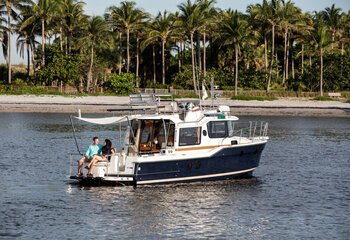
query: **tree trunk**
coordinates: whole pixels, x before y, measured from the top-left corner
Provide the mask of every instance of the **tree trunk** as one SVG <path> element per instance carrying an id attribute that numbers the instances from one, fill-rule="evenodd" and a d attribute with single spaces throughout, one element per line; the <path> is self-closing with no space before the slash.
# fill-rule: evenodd
<path id="1" fill-rule="evenodd" d="M 286 60 L 286 73 L 285 71 L 286 76 L 285 78 L 287 82 L 289 78 L 289 64 L 290 48 L 290 41 L 289 34 L 287 34 L 287 45 Z"/>
<path id="2" fill-rule="evenodd" d="M 129 45 L 130 35 L 130 31 L 131 30 L 127 29 L 127 73 L 129 73 L 130 65 L 130 58 Z"/>
<path id="3" fill-rule="evenodd" d="M 191 49 L 192 65 L 192 77 L 195 93 L 198 94 L 197 86 L 196 81 L 195 64 L 194 54 L 193 37 L 194 33 L 191 31 L 190 35 Z"/>
<path id="4" fill-rule="evenodd" d="M 26 44 L 27 50 L 27 80 L 29 80 L 30 76 L 30 43 L 27 42 Z"/>
<path id="5" fill-rule="evenodd" d="M 323 49 L 321 46 L 320 51 L 320 95 L 323 96 Z"/>
<path id="6" fill-rule="evenodd" d="M 165 42 L 166 41 L 162 40 L 162 84 L 165 85 Z"/>
<path id="7" fill-rule="evenodd" d="M 139 39 L 137 36 L 136 49 L 137 49 L 136 52 L 136 86 L 138 89 L 139 85 Z"/>
<path id="8" fill-rule="evenodd" d="M 295 80 L 295 72 L 294 57 L 294 52 L 292 47 L 290 51 L 291 51 L 291 60 L 292 74 L 292 79 Z"/>
<path id="9" fill-rule="evenodd" d="M 206 32 L 204 32 L 203 35 L 203 74 L 205 80 L 206 77 Z"/>
<path id="10" fill-rule="evenodd" d="M 181 58 L 182 50 L 181 52 L 182 46 L 182 44 L 180 40 L 178 47 L 178 71 L 181 72 L 181 68 L 182 66 L 181 62 Z"/>
<path id="11" fill-rule="evenodd" d="M 271 91 L 270 90 L 270 87 L 272 75 L 272 71 L 274 59 L 275 37 L 275 25 L 272 25 L 272 42 L 271 59 L 269 73 L 269 75 L 267 87 L 267 92 Z"/>
<path id="12" fill-rule="evenodd" d="M 287 30 L 285 30 L 283 35 L 284 39 L 284 58 L 283 75 L 282 83 L 284 86 L 287 76 Z"/>
<path id="13" fill-rule="evenodd" d="M 265 67 L 265 71 L 267 77 L 268 60 L 267 53 L 267 38 L 265 33 L 264 35 L 264 51 Z"/>
<path id="14" fill-rule="evenodd" d="M 155 85 L 156 83 L 156 65 L 155 52 L 155 48 L 153 44 L 152 49 L 153 53 L 152 51 L 153 59 L 153 81 Z"/>
<path id="15" fill-rule="evenodd" d="M 303 76 L 304 70 L 304 43 L 302 43 L 301 48 L 301 72 Z"/>
<path id="16" fill-rule="evenodd" d="M 312 64 L 312 57 L 310 53 L 309 58 L 309 66 L 311 70 Z"/>
<path id="17" fill-rule="evenodd" d="M 32 64 L 33 66 L 33 71 L 35 75 L 36 67 L 36 63 L 34 54 L 36 50 L 35 44 L 33 44 L 33 48 L 31 52 L 32 52 L 31 57 Z"/>
<path id="18" fill-rule="evenodd" d="M 8 13 L 8 43 L 7 52 L 8 68 L 8 83 L 11 84 L 12 82 L 12 71 L 11 54 L 11 20 L 10 13 Z"/>
<path id="19" fill-rule="evenodd" d="M 68 51 L 69 47 L 68 45 L 69 45 L 68 41 L 69 43 L 68 38 L 68 34 L 65 38 L 65 54 L 68 55 Z"/>
<path id="20" fill-rule="evenodd" d="M 238 87 L 238 44 L 235 44 L 235 93 L 234 93 L 236 97 L 238 93 L 237 89 Z"/>
<path id="21" fill-rule="evenodd" d="M 89 94 L 91 79 L 92 81 L 92 70 L 93 66 L 94 54 L 94 47 L 92 44 L 91 49 L 91 55 L 90 64 L 88 76 L 87 83 L 87 88 L 86 90 Z"/>
<path id="22" fill-rule="evenodd" d="M 122 70 L 122 48 L 121 37 L 122 35 L 120 31 L 119 36 L 119 74 L 121 74 Z"/>
<path id="23" fill-rule="evenodd" d="M 198 31 L 197 38 L 197 42 L 196 46 L 197 48 L 197 56 L 198 60 L 197 60 L 199 72 L 201 72 L 202 68 L 201 53 L 200 38 L 200 34 Z"/>
<path id="24" fill-rule="evenodd" d="M 344 63 L 343 65 L 344 59 L 344 41 L 342 41 L 341 44 L 341 73 L 340 74 L 342 78 L 343 75 L 343 67 Z"/>
<path id="25" fill-rule="evenodd" d="M 60 32 L 60 49 L 63 53 L 63 31 L 62 27 L 59 28 Z"/>
<path id="26" fill-rule="evenodd" d="M 68 53 L 71 54 L 72 50 L 72 43 L 73 35 L 72 31 L 69 35 L 68 42 L 67 40 L 68 44 Z"/>
<path id="27" fill-rule="evenodd" d="M 45 66 L 45 22 L 44 18 L 41 19 L 42 31 L 42 66 Z"/>

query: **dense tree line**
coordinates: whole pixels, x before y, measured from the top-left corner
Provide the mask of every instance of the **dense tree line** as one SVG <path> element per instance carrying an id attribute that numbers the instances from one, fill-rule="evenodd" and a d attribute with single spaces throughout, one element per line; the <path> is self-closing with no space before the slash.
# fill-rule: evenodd
<path id="1" fill-rule="evenodd" d="M 89 16 L 84 13 L 84 2 L 73 0 L 41 0 L 34 2 L 27 0 L 0 0 L 0 38 L 8 68 L 7 81 L 11 85 L 11 38 L 14 32 L 18 34 L 16 47 L 21 56 L 27 55 L 27 81 L 48 85 L 57 84 L 71 84 L 87 92 L 99 85 L 109 86 L 118 85 L 115 81 L 127 81 L 137 87 L 163 87 L 170 86 L 198 90 L 202 83 L 209 85 L 212 78 L 222 89 L 234 89 L 236 95 L 239 89 L 282 89 L 300 91 L 319 91 L 322 96 L 325 91 L 350 91 L 350 12 L 345 12 L 333 5 L 319 12 L 304 12 L 291 1 L 275 0 L 264 0 L 258 4 L 248 5 L 245 13 L 230 9 L 218 9 L 215 0 L 188 0 L 179 4 L 177 12 L 172 13 L 165 11 L 153 16 L 137 6 L 135 2 L 127 1 L 108 7 L 103 16 Z"/>

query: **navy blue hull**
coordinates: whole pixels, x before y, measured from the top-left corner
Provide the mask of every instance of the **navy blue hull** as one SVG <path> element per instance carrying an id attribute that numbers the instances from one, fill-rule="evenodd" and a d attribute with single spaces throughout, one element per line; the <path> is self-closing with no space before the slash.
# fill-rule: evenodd
<path id="1" fill-rule="evenodd" d="M 217 180 L 230 179 L 244 176 L 251 175 L 253 170 L 259 165 L 261 154 L 265 146 L 265 143 L 255 145 L 226 148 L 210 157 L 204 157 L 199 159 L 175 160 L 163 162 L 137 163 L 135 177 L 137 184 L 151 184 L 174 183 Z"/>

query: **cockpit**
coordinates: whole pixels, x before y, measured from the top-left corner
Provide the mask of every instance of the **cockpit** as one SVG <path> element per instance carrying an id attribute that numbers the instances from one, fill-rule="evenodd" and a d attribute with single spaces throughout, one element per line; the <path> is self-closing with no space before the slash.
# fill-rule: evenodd
<path id="1" fill-rule="evenodd" d="M 169 119 L 135 119 L 131 121 L 131 125 L 129 137 L 129 154 L 134 155 L 144 155 L 151 154 L 160 153 L 161 149 L 165 149 L 174 146 L 175 123 Z"/>

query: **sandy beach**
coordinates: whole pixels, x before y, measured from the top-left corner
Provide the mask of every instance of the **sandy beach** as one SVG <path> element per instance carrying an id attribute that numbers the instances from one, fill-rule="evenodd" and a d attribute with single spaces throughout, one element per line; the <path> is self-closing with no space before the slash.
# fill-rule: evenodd
<path id="1" fill-rule="evenodd" d="M 39 112 L 76 113 L 80 108 L 83 113 L 102 113 L 107 111 L 107 109 L 116 108 L 122 106 L 126 107 L 129 103 L 129 97 L 111 96 L 99 96 L 75 97 L 53 96 L 14 95 L 0 95 L 0 112 Z M 273 101 L 241 101 L 225 99 L 221 99 L 215 100 L 214 105 L 226 105 L 230 106 L 233 114 L 238 115 L 270 115 L 315 116 L 319 116 L 350 117 L 350 103 L 346 103 L 338 101 L 316 101 L 305 99 L 281 99 Z M 211 106 L 211 100 L 206 100 L 202 102 L 203 106 Z M 199 101 L 192 99 L 182 99 L 176 101 Z"/>

